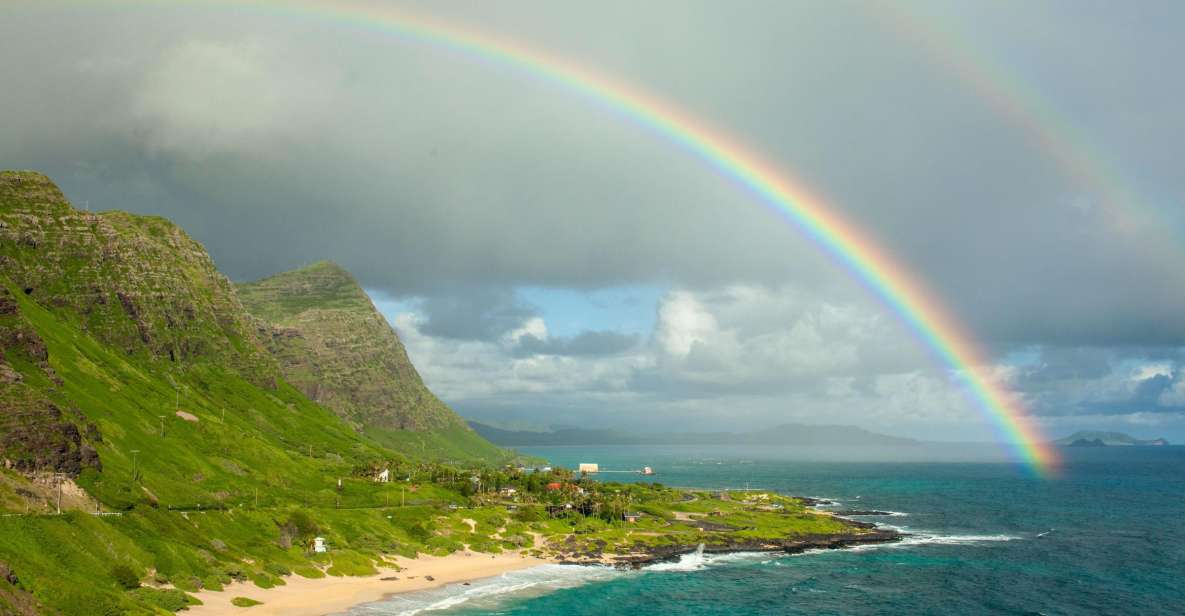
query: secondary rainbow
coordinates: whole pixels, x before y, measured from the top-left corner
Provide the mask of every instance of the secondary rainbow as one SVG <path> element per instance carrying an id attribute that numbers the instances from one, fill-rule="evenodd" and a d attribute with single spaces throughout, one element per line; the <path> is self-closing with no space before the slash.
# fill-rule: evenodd
<path id="1" fill-rule="evenodd" d="M 1185 252 L 1185 217 L 1169 215 L 1167 208 L 1158 209 L 1145 199 L 1084 129 L 1074 123 L 1069 115 L 1055 106 L 1034 83 L 974 42 L 974 37 L 969 34 L 970 25 L 961 21 L 948 11 L 936 11 L 912 2 L 874 2 L 867 5 L 871 13 L 883 17 L 883 22 L 903 43 L 921 48 L 928 60 L 957 79 L 1000 117 L 1018 128 L 1063 175 L 1080 187 L 1087 202 L 1105 214 L 1111 229 L 1140 235 L 1142 242 L 1156 241 L 1166 257 L 1180 259 Z"/>
<path id="2" fill-rule="evenodd" d="M 988 363 L 961 327 L 921 283 L 867 237 L 790 178 L 725 135 L 658 98 L 560 58 L 512 41 L 411 13 L 370 4 L 257 1 L 217 3 L 235 10 L 262 10 L 299 17 L 321 19 L 397 34 L 404 38 L 448 49 L 484 62 L 495 62 L 550 82 L 592 100 L 683 148 L 752 193 L 758 202 L 798 228 L 852 272 L 861 282 L 884 301 L 959 378 L 976 406 L 991 420 L 1019 460 L 1039 476 L 1055 472 L 1059 457 L 1028 417 L 1020 401 L 984 371 Z"/>

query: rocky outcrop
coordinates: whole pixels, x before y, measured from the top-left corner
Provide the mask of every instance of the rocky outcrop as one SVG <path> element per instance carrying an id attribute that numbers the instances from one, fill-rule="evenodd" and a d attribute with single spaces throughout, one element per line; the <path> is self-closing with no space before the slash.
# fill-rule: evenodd
<path id="1" fill-rule="evenodd" d="M 323 262 L 238 287 L 241 301 L 258 320 L 257 333 L 281 368 L 284 378 L 317 402 L 322 403 L 358 427 L 374 427 L 420 431 L 452 427 L 469 430 L 462 420 L 425 386 L 398 337 L 353 277 L 339 265 Z"/>
<path id="2" fill-rule="evenodd" d="M 840 549 L 857 545 L 895 542 L 901 540 L 902 534 L 896 530 L 884 528 L 865 528 L 863 524 L 853 522 L 853 532 L 818 535 L 809 535 L 792 537 L 777 541 L 762 541 L 737 539 L 724 534 L 704 544 L 703 553 L 712 554 L 747 552 L 775 552 L 789 554 L 798 554 L 808 550 L 827 549 Z M 655 563 L 675 561 L 684 555 L 696 552 L 700 544 L 671 544 L 656 546 L 646 546 L 628 554 L 616 555 L 594 552 L 560 555 L 560 564 L 610 564 L 616 567 L 634 569 Z"/>

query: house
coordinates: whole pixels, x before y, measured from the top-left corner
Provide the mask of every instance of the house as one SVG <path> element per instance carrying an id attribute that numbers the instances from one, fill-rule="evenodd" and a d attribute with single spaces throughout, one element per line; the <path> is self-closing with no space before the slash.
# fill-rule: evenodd
<path id="1" fill-rule="evenodd" d="M 374 481 L 382 483 L 390 482 L 390 469 L 384 469 L 375 476 Z"/>
<path id="2" fill-rule="evenodd" d="M 639 521 L 641 514 L 637 512 L 624 512 L 622 516 L 623 520 L 629 523 L 635 523 Z"/>
<path id="3" fill-rule="evenodd" d="M 517 493 L 517 489 L 512 487 L 505 487 L 500 490 L 499 494 L 504 497 L 514 497 Z"/>
<path id="4" fill-rule="evenodd" d="M 557 491 L 562 488 L 562 484 L 559 482 L 551 482 L 545 485 L 548 491 Z"/>
<path id="5" fill-rule="evenodd" d="M 595 474 L 599 472 L 599 465 L 596 463 L 580 463 L 578 467 L 578 471 L 583 474 Z"/>
<path id="6" fill-rule="evenodd" d="M 316 553 L 324 553 L 328 551 L 328 545 L 323 537 L 315 537 L 314 540 L 313 551 Z"/>

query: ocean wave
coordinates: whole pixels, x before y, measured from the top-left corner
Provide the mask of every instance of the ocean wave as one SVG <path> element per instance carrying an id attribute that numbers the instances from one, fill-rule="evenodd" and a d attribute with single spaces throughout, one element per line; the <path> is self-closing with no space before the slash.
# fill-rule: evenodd
<path id="1" fill-rule="evenodd" d="M 391 616 L 412 616 L 423 613 L 445 610 L 462 605 L 483 609 L 493 609 L 511 597 L 518 598 L 544 595 L 554 591 L 612 578 L 626 573 L 609 567 L 556 565 L 549 564 L 505 573 L 499 576 L 472 581 L 468 586 L 455 583 L 433 589 L 399 594 L 381 601 L 357 606 L 347 613 L 352 616 L 378 615 Z"/>
<path id="2" fill-rule="evenodd" d="M 662 572 L 689 572 L 704 569 L 709 567 L 744 561 L 770 560 L 770 552 L 735 552 L 719 554 L 704 554 L 699 551 L 681 555 L 678 561 L 658 563 L 644 567 L 643 571 Z"/>
<path id="3" fill-rule="evenodd" d="M 867 551 L 879 549 L 897 549 L 922 545 L 962 545 L 1014 541 L 1024 539 L 1018 536 L 1003 534 L 946 534 L 928 530 L 921 530 L 883 524 L 880 527 L 896 530 L 904 535 L 900 541 L 892 543 L 870 544 L 857 545 L 846 548 L 852 551 Z"/>

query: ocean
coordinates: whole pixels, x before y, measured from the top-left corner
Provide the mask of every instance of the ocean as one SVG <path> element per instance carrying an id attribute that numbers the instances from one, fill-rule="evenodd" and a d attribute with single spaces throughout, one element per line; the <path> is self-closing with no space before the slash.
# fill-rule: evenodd
<path id="1" fill-rule="evenodd" d="M 603 469 L 655 468 L 657 475 L 602 474 L 604 480 L 661 482 L 668 485 L 713 488 L 754 488 L 837 500 L 839 509 L 881 510 L 893 515 L 859 518 L 900 529 L 912 535 L 898 544 L 812 552 L 791 556 L 744 554 L 698 557 L 694 555 L 639 571 L 552 565 L 508 573 L 501 577 L 405 595 L 353 608 L 350 615 L 534 615 L 954 614 L 1185 614 L 1185 447 L 1097 448 L 1064 449 L 1065 463 L 1059 479 L 1038 479 L 999 457 L 997 449 L 969 446 L 917 451 L 904 460 L 894 451 L 718 446 L 523 448 L 526 452 L 574 469 L 579 462 L 598 462 Z"/>

